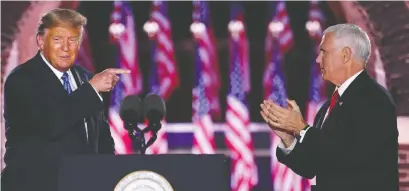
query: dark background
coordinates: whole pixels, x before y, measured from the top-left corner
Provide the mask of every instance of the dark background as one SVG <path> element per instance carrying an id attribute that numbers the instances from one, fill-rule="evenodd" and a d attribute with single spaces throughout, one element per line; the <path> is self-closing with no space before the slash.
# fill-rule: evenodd
<path id="1" fill-rule="evenodd" d="M 176 59 L 180 77 L 180 85 L 174 92 L 167 102 L 167 122 L 190 122 L 192 117 L 192 90 L 194 79 L 194 53 L 192 37 L 189 28 L 192 21 L 192 2 L 186 1 L 175 2 L 171 0 L 168 4 L 168 12 L 172 27 L 172 33 L 176 54 Z M 311 41 L 305 28 L 305 24 L 308 20 L 309 2 L 305 1 L 293 2 L 286 2 L 287 10 L 294 36 L 294 46 L 285 56 L 284 68 L 285 72 L 287 92 L 290 99 L 295 99 L 300 107 L 304 112 L 308 96 L 310 65 L 315 58 L 311 46 Z M 247 97 L 252 121 L 257 122 L 261 121 L 259 104 L 263 101 L 262 77 L 265 64 L 264 44 L 268 24 L 271 18 L 271 13 L 274 9 L 267 1 L 254 2 L 240 2 L 244 8 L 245 25 L 249 41 L 251 78 L 251 90 Z M 115 66 L 115 46 L 109 43 L 108 27 L 110 23 L 110 17 L 113 2 L 81 2 L 78 10 L 88 18 L 88 30 L 94 62 L 97 71 L 101 71 L 106 68 Z M 214 121 L 224 121 L 224 113 L 226 105 L 225 97 L 228 90 L 228 73 L 229 66 L 227 41 L 229 36 L 227 27 L 230 11 L 230 2 L 221 2 L 209 1 L 210 13 L 218 51 L 222 86 L 220 93 L 220 100 L 222 108 L 222 118 Z M 144 78 L 144 87 L 145 93 L 141 94 L 142 98 L 148 89 L 148 79 L 150 60 L 150 50 L 148 37 L 143 30 L 143 24 L 150 18 L 151 2 L 129 1 L 133 9 L 138 40 L 139 62 Z M 337 24 L 326 2 L 321 2 L 320 5 L 325 15 L 327 25 Z M 108 107 L 110 94 L 105 94 L 105 100 Z"/>
<path id="2" fill-rule="evenodd" d="M 408 3 L 400 1 L 361 1 L 355 3 L 360 4 L 368 16 L 368 21 L 372 22 L 373 31 L 366 31 L 372 34 L 379 49 L 387 76 L 388 87 L 396 102 L 398 116 L 408 116 L 409 112 L 408 107 L 408 72 L 409 60 L 406 53 L 409 48 L 409 19 Z M 168 2 L 177 62 L 181 80 L 181 85 L 167 102 L 168 111 L 167 122 L 191 122 L 191 93 L 194 77 L 193 44 L 189 26 L 191 22 L 192 2 L 173 2 Z M 309 2 L 304 1 L 296 2 L 292 1 L 286 3 L 295 40 L 292 49 L 286 54 L 284 67 L 286 76 L 287 90 L 289 97 L 296 100 L 304 112 L 307 99 L 309 80 L 309 69 L 313 55 L 308 34 L 304 27 L 308 17 Z M 271 18 L 269 12 L 274 9 L 268 6 L 268 2 L 256 2 L 241 2 L 244 6 L 245 12 L 246 28 L 250 43 L 250 60 L 252 80 L 252 90 L 248 96 L 251 118 L 252 122 L 260 122 L 259 105 L 263 98 L 262 78 L 265 62 L 264 57 L 264 41 L 267 24 Z M 85 2 L 81 1 L 80 10 L 89 20 L 88 31 L 90 35 L 91 45 L 95 66 L 98 71 L 115 66 L 114 57 L 115 47 L 109 43 L 108 33 L 109 19 L 112 8 L 112 2 Z M 226 94 L 228 90 L 228 59 L 227 40 L 228 36 L 227 25 L 229 18 L 229 2 L 216 2 L 209 2 L 213 25 L 213 29 L 217 38 L 218 53 L 223 86 L 220 93 L 220 99 L 224 111 Z M 8 57 L 9 48 L 17 33 L 17 22 L 32 2 L 16 1 L 2 1 L 1 21 L 2 35 L 2 69 Z M 251 191 L 259 191 L 272 190 L 272 179 L 270 170 L 271 164 L 270 151 L 270 134 L 265 132 L 253 132 L 252 136 L 259 175 L 259 184 Z M 144 77 L 145 90 L 148 90 L 147 83 L 150 60 L 150 49 L 147 36 L 142 29 L 144 22 L 148 20 L 152 2 L 131 1 L 135 17 L 139 51 L 139 61 Z M 168 133 L 169 151 L 180 149 L 190 151 L 191 147 L 192 135 L 188 133 Z M 404 178 L 408 173 L 407 159 L 409 155 L 409 148 L 405 141 L 400 143 L 399 158 L 400 173 Z M 327 3 L 336 11 L 338 2 L 333 1 L 329 2 L 319 2 L 327 20 L 326 26 L 337 23 Z M 222 133 L 215 133 L 217 151 L 227 151 Z M 343 20 L 348 11 L 343 12 L 341 7 L 337 12 L 338 19 Z M 402 179 L 400 183 L 401 190 L 408 188 L 408 181 Z M 110 93 L 104 95 L 108 107 Z M 61 4 L 72 4 L 72 2 L 62 1 Z M 333 88 L 328 88 L 329 93 Z"/>

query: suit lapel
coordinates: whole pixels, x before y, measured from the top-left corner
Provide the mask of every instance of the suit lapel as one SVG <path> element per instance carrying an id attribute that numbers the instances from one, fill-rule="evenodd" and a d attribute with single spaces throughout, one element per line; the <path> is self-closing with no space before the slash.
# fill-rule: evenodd
<path id="1" fill-rule="evenodd" d="M 315 124 L 312 126 L 319 128 L 317 129 L 322 129 L 323 122 L 325 117 L 326 112 L 330 104 L 329 100 L 325 102 L 321 108 L 321 110 L 317 113 L 317 117 L 315 121 Z"/>
<path id="2" fill-rule="evenodd" d="M 33 73 L 39 81 L 39 83 L 38 83 L 42 89 L 43 90 L 47 92 L 50 97 L 55 98 L 66 96 L 68 95 L 63 85 L 60 80 L 51 69 L 44 61 L 41 56 L 39 52 L 38 52 L 34 59 L 37 66 L 36 68 L 40 71 L 36 72 L 33 72 Z"/>
<path id="3" fill-rule="evenodd" d="M 338 100 L 333 108 L 331 112 L 323 122 L 321 129 L 326 130 L 330 129 L 331 127 L 335 125 L 334 123 L 339 116 L 340 105 L 339 104 L 339 100 Z M 326 111 L 324 114 L 324 118 L 325 116 Z"/>
<path id="4" fill-rule="evenodd" d="M 322 124 L 322 129 L 326 130 L 336 126 L 337 122 L 337 120 L 340 116 L 344 104 L 350 102 L 362 88 L 368 80 L 371 80 L 369 76 L 365 70 L 360 74 L 355 78 L 355 79 L 349 86 L 338 100 L 336 104 L 330 113 L 325 120 L 323 126 Z M 324 115 L 325 117 L 325 112 Z"/>
<path id="5" fill-rule="evenodd" d="M 82 79 L 81 78 L 81 77 L 78 72 L 73 66 L 70 70 L 74 77 L 75 81 L 75 84 L 76 82 L 78 88 L 84 83 Z"/>

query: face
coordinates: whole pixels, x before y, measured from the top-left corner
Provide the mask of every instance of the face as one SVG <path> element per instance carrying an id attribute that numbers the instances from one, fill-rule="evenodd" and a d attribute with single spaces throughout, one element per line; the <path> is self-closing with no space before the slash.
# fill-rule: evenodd
<path id="1" fill-rule="evenodd" d="M 336 47 L 336 42 L 332 33 L 326 33 L 323 37 L 320 46 L 320 52 L 316 60 L 319 65 L 322 75 L 323 79 L 332 83 L 338 86 L 343 83 L 345 74 L 348 64 L 350 58 L 348 54 L 350 53 L 349 48 Z"/>
<path id="2" fill-rule="evenodd" d="M 81 30 L 80 28 L 66 27 L 58 26 L 46 30 L 44 36 L 37 36 L 38 45 L 44 56 L 50 63 L 54 67 L 58 70 L 62 72 L 66 71 L 73 65 L 75 60 L 77 56 L 80 45 Z"/>

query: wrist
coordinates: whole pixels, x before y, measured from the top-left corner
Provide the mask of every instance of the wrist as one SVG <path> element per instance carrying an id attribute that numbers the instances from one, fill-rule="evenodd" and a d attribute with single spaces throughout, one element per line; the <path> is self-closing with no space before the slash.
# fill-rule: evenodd
<path id="1" fill-rule="evenodd" d="M 88 82 L 91 86 L 96 92 L 100 92 L 97 88 L 97 86 L 93 83 L 92 79 L 89 81 Z"/>
<path id="2" fill-rule="evenodd" d="M 291 145 L 294 141 L 295 137 L 293 135 L 289 135 L 286 139 L 282 139 L 283 145 L 284 143 L 285 148 L 288 148 L 290 145 L 291 147 Z"/>
<path id="3" fill-rule="evenodd" d="M 298 136 L 302 130 L 304 130 L 308 128 L 308 124 L 303 120 L 301 120 L 297 126 L 297 130 L 293 133 Z"/>
<path id="4" fill-rule="evenodd" d="M 307 124 L 304 126 L 305 127 L 301 129 L 293 135 L 296 137 L 299 141 L 302 135 L 303 137 L 306 131 L 310 126 Z"/>

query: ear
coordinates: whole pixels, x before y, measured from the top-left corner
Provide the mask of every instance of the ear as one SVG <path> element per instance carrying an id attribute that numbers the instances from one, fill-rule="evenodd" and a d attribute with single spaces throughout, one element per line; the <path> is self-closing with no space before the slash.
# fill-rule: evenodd
<path id="1" fill-rule="evenodd" d="M 343 62 L 344 64 L 350 62 L 350 61 L 352 58 L 352 51 L 350 47 L 344 47 L 342 50 Z"/>
<path id="2" fill-rule="evenodd" d="M 44 36 L 42 36 L 38 34 L 37 34 L 36 38 L 37 42 L 37 44 L 40 50 L 43 50 L 44 49 L 44 45 L 45 41 L 44 40 Z"/>

